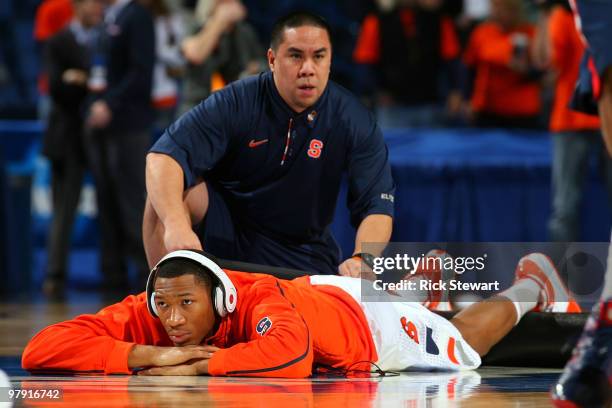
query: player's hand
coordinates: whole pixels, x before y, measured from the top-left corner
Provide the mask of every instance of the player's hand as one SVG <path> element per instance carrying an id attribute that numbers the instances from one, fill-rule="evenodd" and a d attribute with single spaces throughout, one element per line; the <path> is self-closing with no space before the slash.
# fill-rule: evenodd
<path id="1" fill-rule="evenodd" d="M 191 360 L 198 359 L 210 359 L 215 352 L 219 350 L 217 347 L 209 345 L 199 346 L 201 345 L 194 346 L 172 347 L 156 347 L 159 349 L 153 358 L 150 365 L 159 367 L 164 366 L 174 366 L 185 363 Z"/>
<path id="2" fill-rule="evenodd" d="M 373 272 L 363 261 L 358 258 L 353 257 L 346 260 L 339 265 L 338 271 L 341 276 L 355 277 L 364 279 L 373 280 L 374 276 L 375 276 Z"/>
<path id="3" fill-rule="evenodd" d="M 187 249 L 202 250 L 202 245 L 198 237 L 194 232 L 189 225 L 185 226 L 179 226 L 175 225 L 166 227 L 165 226 L 164 237 L 164 245 L 167 251 L 170 252 L 177 250 Z"/>
<path id="4" fill-rule="evenodd" d="M 154 367 L 144 370 L 138 372 L 137 375 L 152 376 L 189 376 L 204 375 L 208 374 L 208 359 L 204 359 L 202 360 L 193 360 L 187 363 L 173 366 Z"/>
<path id="5" fill-rule="evenodd" d="M 135 345 L 130 351 L 128 355 L 128 367 L 133 368 L 137 367 L 164 366 L 173 366 L 185 363 L 195 359 L 209 359 L 219 348 L 208 345 L 200 346 L 168 347 L 164 347 L 145 345 Z"/>

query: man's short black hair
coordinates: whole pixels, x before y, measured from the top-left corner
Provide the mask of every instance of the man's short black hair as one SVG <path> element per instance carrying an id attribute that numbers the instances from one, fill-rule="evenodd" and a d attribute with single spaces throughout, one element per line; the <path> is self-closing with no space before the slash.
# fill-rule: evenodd
<path id="1" fill-rule="evenodd" d="M 206 288 L 212 289 L 213 283 L 213 278 L 210 272 L 205 268 L 203 266 L 192 260 L 184 258 L 175 258 L 163 262 L 157 271 L 156 278 L 176 278 L 188 274 L 192 275 Z"/>
<path id="2" fill-rule="evenodd" d="M 311 12 L 305 11 L 295 11 L 280 18 L 274 23 L 271 34 L 270 48 L 276 51 L 283 39 L 284 31 L 289 28 L 295 28 L 305 26 L 312 26 L 322 28 L 327 32 L 331 44 L 331 28 L 324 18 Z"/>

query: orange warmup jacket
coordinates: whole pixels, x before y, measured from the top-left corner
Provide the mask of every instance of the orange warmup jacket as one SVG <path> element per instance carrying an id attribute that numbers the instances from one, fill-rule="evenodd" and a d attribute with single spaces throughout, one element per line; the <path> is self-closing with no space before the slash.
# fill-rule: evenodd
<path id="1" fill-rule="evenodd" d="M 278 377 L 307 377 L 312 373 L 313 365 L 318 364 L 341 368 L 347 368 L 357 362 L 369 361 L 376 362 L 378 358 L 366 319 L 360 306 L 351 296 L 339 288 L 328 285 L 311 285 L 308 277 L 301 277 L 290 281 L 277 279 L 268 275 L 226 271 L 238 292 L 238 302 L 235 311 L 222 319 L 217 332 L 204 342 L 222 348 L 210 359 L 209 370 L 210 375 Z M 129 296 L 119 303 L 106 307 L 94 315 L 81 315 L 72 320 L 51 325 L 36 335 L 28 344 L 23 354 L 22 365 L 25 370 L 49 370 L 127 374 L 132 373 L 127 364 L 129 351 L 135 344 L 165 346 L 173 346 L 159 320 L 151 316 L 147 309 L 145 293 Z"/>

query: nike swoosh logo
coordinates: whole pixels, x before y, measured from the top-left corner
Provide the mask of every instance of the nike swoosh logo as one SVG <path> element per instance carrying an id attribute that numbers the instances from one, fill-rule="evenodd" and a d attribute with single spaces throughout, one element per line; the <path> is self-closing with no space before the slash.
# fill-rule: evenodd
<path id="1" fill-rule="evenodd" d="M 268 142 L 268 139 L 264 139 L 259 141 L 255 141 L 253 138 L 249 143 L 248 145 L 250 148 L 254 148 L 264 144 Z"/>

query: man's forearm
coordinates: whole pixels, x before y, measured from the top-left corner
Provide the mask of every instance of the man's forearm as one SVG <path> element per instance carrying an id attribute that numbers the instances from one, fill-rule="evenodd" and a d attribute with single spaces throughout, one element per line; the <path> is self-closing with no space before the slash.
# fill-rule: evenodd
<path id="1" fill-rule="evenodd" d="M 184 224 L 190 228 L 191 224 L 189 216 L 183 204 L 183 172 L 179 164 L 169 156 L 163 154 L 153 153 L 147 154 L 146 173 L 146 185 L 148 198 L 157 216 L 165 227 L 170 223 L 175 223 Z"/>
<path id="2" fill-rule="evenodd" d="M 139 367 L 147 367 L 155 365 L 153 362 L 153 357 L 157 351 L 157 347 L 153 346 L 143 345 L 135 345 L 130 351 L 128 355 L 128 368 L 133 369 Z"/>
<path id="3" fill-rule="evenodd" d="M 219 20 L 212 18 L 198 33 L 183 40 L 182 47 L 183 54 L 190 63 L 197 65 L 202 64 L 210 55 L 217 45 L 225 27 Z"/>
<path id="4" fill-rule="evenodd" d="M 367 252 L 372 253 L 372 255 L 378 256 L 384 248 L 384 245 L 380 245 L 380 248 L 373 248 L 369 247 L 365 249 L 363 247 L 364 244 L 384 244 L 388 243 L 390 239 L 392 231 L 392 217 L 382 214 L 372 214 L 363 219 L 358 228 L 356 236 L 354 253 Z"/>

